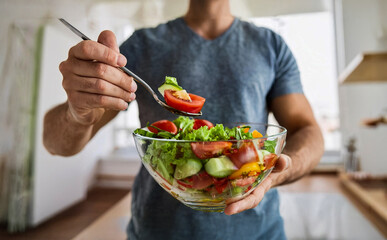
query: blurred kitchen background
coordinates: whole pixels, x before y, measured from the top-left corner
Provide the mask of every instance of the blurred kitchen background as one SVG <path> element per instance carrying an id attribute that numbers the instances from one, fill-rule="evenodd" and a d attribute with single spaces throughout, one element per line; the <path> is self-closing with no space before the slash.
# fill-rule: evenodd
<path id="1" fill-rule="evenodd" d="M 188 5 L 188 0 L 33 0 L 0 0 L 0 239 L 125 239 L 125 228 L 130 216 L 130 187 L 141 164 L 130 136 L 133 129 L 139 127 L 137 106 L 135 102 L 99 133 L 83 151 L 75 156 L 66 158 L 50 155 L 42 145 L 42 123 L 45 111 L 67 99 L 61 85 L 62 78 L 58 68 L 59 63 L 67 58 L 68 49 L 80 40 L 56 19 L 62 16 L 94 40 L 102 30 L 109 29 L 116 33 L 119 44 L 123 42 L 137 28 L 153 26 L 184 14 Z M 326 151 L 319 165 L 312 174 L 293 184 L 279 188 L 282 197 L 281 208 L 288 239 L 387 239 L 387 13 L 387 0 L 230 0 L 233 14 L 257 25 L 267 27 L 282 35 L 294 54 L 298 62 L 305 91 L 324 134 Z"/>

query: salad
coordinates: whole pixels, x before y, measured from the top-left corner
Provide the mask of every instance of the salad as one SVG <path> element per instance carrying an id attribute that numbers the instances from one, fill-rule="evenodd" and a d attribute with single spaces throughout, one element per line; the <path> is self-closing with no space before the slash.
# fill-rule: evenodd
<path id="1" fill-rule="evenodd" d="M 199 113 L 204 105 L 205 98 L 194 94 L 189 93 L 180 86 L 178 84 L 176 78 L 172 77 L 166 76 L 165 81 L 158 89 L 159 93 L 164 97 L 166 104 L 178 110 L 191 113 Z"/>
<path id="2" fill-rule="evenodd" d="M 181 116 L 172 121 L 162 120 L 150 124 L 145 128 L 136 129 L 134 134 L 151 138 L 166 139 L 165 141 L 150 141 L 143 150 L 143 155 L 142 159 L 145 164 L 151 167 L 154 172 L 166 182 L 184 192 L 193 193 L 202 193 L 213 198 L 221 196 L 225 199 L 243 194 L 256 186 L 266 174 L 261 174 L 272 168 L 278 158 L 275 152 L 277 140 L 269 140 L 256 130 L 246 125 L 238 126 L 231 128 L 226 127 L 222 124 L 215 124 L 203 119 L 195 119 Z"/>

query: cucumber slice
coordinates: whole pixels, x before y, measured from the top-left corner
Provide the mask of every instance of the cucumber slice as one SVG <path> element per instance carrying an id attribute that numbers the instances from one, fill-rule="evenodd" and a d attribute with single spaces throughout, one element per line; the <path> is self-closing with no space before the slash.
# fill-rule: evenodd
<path id="1" fill-rule="evenodd" d="M 214 177 L 221 178 L 226 177 L 233 173 L 236 169 L 236 168 L 232 161 L 227 157 L 223 155 L 223 156 L 218 157 L 209 159 L 207 163 L 205 165 L 205 169 L 209 175 L 213 176 Z"/>
<path id="2" fill-rule="evenodd" d="M 163 97 L 164 95 L 164 91 L 167 90 L 179 91 L 184 89 L 178 85 L 177 80 L 176 78 L 168 76 L 165 77 L 165 81 L 158 89 L 158 90 Z"/>
<path id="3" fill-rule="evenodd" d="M 167 90 L 179 91 L 184 89 L 180 87 L 179 86 L 167 84 L 164 84 L 162 85 L 158 88 L 158 90 L 163 97 L 164 95 L 164 91 Z"/>
<path id="4" fill-rule="evenodd" d="M 177 179 L 182 179 L 193 175 L 197 173 L 201 170 L 202 166 L 202 164 L 200 160 L 194 159 L 187 159 L 187 160 L 184 164 L 180 165 L 177 165 L 175 170 L 174 177 Z"/>

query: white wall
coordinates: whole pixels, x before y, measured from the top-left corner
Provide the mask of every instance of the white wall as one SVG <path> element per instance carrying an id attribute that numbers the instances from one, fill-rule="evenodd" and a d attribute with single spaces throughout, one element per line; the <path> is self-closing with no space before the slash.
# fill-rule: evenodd
<path id="1" fill-rule="evenodd" d="M 366 51 L 387 51 L 387 0 L 342 0 L 342 9 L 345 55 L 345 62 L 347 66 L 359 53 Z"/>
<path id="2" fill-rule="evenodd" d="M 348 141 L 350 137 L 358 137 L 362 121 L 366 119 L 379 117 L 380 115 L 387 106 L 387 83 L 381 82 L 377 82 L 373 83 L 354 83 L 344 84 L 340 86 L 340 100 L 341 114 L 340 112 L 342 128 L 341 128 L 343 136 L 344 146 Z"/>
<path id="3" fill-rule="evenodd" d="M 342 0 L 342 21 L 344 46 L 344 65 L 348 66 L 357 55 L 363 52 L 370 52 L 387 51 L 387 0 Z M 349 139 L 353 137 L 357 138 L 357 149 L 361 152 L 365 149 L 373 151 L 380 151 L 375 148 L 376 144 L 373 144 L 371 139 L 364 145 L 364 139 L 360 139 L 360 134 L 362 130 L 361 121 L 367 118 L 372 118 L 379 117 L 385 107 L 387 107 L 387 83 L 380 83 L 360 83 L 344 84 L 339 87 L 340 111 L 342 142 L 343 150 L 348 143 Z"/>
<path id="4" fill-rule="evenodd" d="M 5 55 L 7 39 L 7 32 L 11 24 L 18 23 L 16 24 L 25 23 L 33 25 L 38 25 L 50 19 L 53 20 L 60 16 L 67 16 L 72 18 L 72 20 L 82 20 L 87 12 L 87 7 L 92 0 L 77 0 L 79 1 L 71 0 L 62 1 L 56 0 L 36 0 L 32 1 L 26 0 L 0 0 L 0 66 L 2 66 Z"/>

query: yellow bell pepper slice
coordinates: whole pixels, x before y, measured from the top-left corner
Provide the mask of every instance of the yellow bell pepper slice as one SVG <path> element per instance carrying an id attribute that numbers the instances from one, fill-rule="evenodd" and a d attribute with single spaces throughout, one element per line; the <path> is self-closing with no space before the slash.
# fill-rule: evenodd
<path id="1" fill-rule="evenodd" d="M 238 178 L 243 175 L 247 175 L 252 172 L 257 173 L 261 172 L 260 166 L 259 166 L 258 162 L 253 162 L 249 163 L 243 164 L 241 168 L 232 173 L 229 177 L 229 179 L 234 179 Z"/>
<path id="2" fill-rule="evenodd" d="M 255 129 L 252 133 L 253 138 L 260 138 L 264 136 L 259 132 L 256 130 Z"/>

